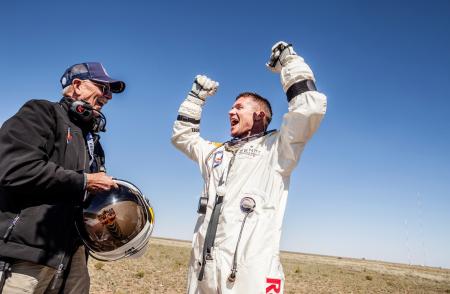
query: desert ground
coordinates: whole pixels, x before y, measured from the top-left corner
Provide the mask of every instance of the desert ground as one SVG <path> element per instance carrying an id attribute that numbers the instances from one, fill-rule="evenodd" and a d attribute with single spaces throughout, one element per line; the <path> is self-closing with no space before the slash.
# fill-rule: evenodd
<path id="1" fill-rule="evenodd" d="M 281 256 L 286 278 L 285 287 L 285 293 L 450 293 L 450 269 L 414 266 L 376 261 L 306 254 L 289 252 L 282 252 Z M 187 264 L 190 256 L 190 243 L 185 241 L 173 240 L 158 238 L 152 238 L 147 252 L 141 258 L 130 258 L 114 262 L 100 262 L 90 257 L 89 264 L 89 269 L 91 276 L 91 293 L 101 294 L 138 293 L 185 293 L 186 289 Z"/>

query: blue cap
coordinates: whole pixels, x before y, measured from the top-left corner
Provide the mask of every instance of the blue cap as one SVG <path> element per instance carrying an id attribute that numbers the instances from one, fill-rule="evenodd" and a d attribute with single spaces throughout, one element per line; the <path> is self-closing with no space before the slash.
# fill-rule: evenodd
<path id="1" fill-rule="evenodd" d="M 60 80 L 62 87 L 64 88 L 70 85 L 74 79 L 86 80 L 86 79 L 105 84 L 109 84 L 112 93 L 120 93 L 124 91 L 126 84 L 122 81 L 113 79 L 109 76 L 104 68 L 101 63 L 95 62 L 87 62 L 85 63 L 75 64 L 67 69 L 62 76 Z"/>

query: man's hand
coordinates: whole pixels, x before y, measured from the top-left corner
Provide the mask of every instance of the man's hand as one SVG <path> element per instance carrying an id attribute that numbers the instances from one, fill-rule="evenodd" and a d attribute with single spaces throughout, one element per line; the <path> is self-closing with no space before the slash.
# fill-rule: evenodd
<path id="1" fill-rule="evenodd" d="M 315 81 L 314 76 L 309 66 L 305 63 L 303 58 L 296 53 L 291 45 L 285 42 L 281 41 L 275 44 L 272 48 L 272 52 L 269 61 L 266 65 L 272 72 L 280 73 L 280 77 L 284 92 L 287 93 L 288 89 L 294 84 L 301 81 L 306 80 L 310 80 Z"/>
<path id="2" fill-rule="evenodd" d="M 118 188 L 118 186 L 111 176 L 106 175 L 106 173 L 102 172 L 98 172 L 100 173 L 90 173 L 86 174 L 87 178 L 87 183 L 86 188 L 88 192 L 93 193 L 110 190 L 114 188 Z"/>
<path id="3" fill-rule="evenodd" d="M 197 75 L 194 82 L 191 90 L 189 94 L 204 101 L 206 100 L 206 98 L 215 94 L 219 85 L 219 83 L 214 81 L 203 75 Z"/>
<path id="4" fill-rule="evenodd" d="M 274 44 L 272 48 L 272 52 L 268 62 L 267 61 L 266 66 L 272 71 L 278 73 L 281 71 L 283 65 L 285 65 L 290 58 L 289 57 L 297 55 L 292 46 L 292 45 L 287 43 L 283 41 L 280 41 L 275 44 Z"/>

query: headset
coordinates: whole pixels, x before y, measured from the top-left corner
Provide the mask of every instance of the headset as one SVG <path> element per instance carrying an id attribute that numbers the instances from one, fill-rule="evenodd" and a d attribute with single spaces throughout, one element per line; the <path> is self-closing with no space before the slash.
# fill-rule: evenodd
<path id="1" fill-rule="evenodd" d="M 61 102 L 66 102 L 69 106 L 69 114 L 73 117 L 75 121 L 79 122 L 85 126 L 86 126 L 92 131 L 96 133 L 101 132 L 106 132 L 106 118 L 104 114 L 100 111 L 95 109 L 88 103 L 82 100 L 76 100 L 66 97 Z"/>

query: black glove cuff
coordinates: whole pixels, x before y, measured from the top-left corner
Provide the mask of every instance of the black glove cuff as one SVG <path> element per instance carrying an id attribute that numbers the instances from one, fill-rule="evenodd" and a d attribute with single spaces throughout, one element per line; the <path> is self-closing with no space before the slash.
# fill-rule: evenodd
<path id="1" fill-rule="evenodd" d="M 299 82 L 295 83 L 288 89 L 286 93 L 288 102 L 289 102 L 295 97 L 305 92 L 310 91 L 315 91 L 317 90 L 315 84 L 313 80 L 304 80 Z"/>

